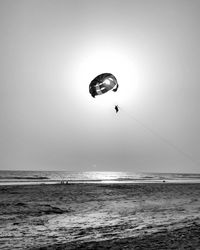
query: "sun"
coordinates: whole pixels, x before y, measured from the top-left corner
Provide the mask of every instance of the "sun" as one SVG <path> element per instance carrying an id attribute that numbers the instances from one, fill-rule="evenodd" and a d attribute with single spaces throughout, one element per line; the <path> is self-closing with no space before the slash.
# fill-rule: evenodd
<path id="1" fill-rule="evenodd" d="M 78 69 L 76 72 L 76 79 L 79 95 L 85 101 L 90 102 L 92 98 L 88 91 L 89 83 L 98 75 L 104 73 L 110 73 L 114 75 L 117 79 L 119 86 L 119 88 L 117 92 L 110 91 L 102 95 L 95 98 L 95 103 L 100 106 L 103 107 L 117 104 L 121 106 L 125 106 L 130 105 L 136 98 L 137 83 L 138 73 L 136 65 L 136 61 L 125 50 L 113 47 L 99 46 L 100 47 L 91 48 L 82 53 L 81 58 L 79 62 Z M 137 98 L 139 97 L 137 94 Z"/>

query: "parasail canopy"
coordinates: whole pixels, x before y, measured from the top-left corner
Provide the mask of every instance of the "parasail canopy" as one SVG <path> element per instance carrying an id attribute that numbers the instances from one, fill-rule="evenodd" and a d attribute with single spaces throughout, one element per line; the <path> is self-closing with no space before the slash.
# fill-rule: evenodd
<path id="1" fill-rule="evenodd" d="M 89 86 L 89 91 L 93 98 L 94 97 L 97 95 L 101 95 L 111 90 L 115 92 L 116 92 L 119 86 L 117 80 L 113 74 L 109 73 L 103 73 L 94 78 L 91 82 Z"/>

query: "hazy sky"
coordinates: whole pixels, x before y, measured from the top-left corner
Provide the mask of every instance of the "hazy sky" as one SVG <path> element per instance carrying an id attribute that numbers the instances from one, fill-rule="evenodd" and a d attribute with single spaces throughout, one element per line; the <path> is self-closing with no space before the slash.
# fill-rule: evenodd
<path id="1" fill-rule="evenodd" d="M 200 28 L 200 0 L 195 0 L 65 0 L 0 0 L 0 166 L 0 170 L 85 170 L 183 172 L 200 172 L 200 120 L 199 116 L 200 100 Z M 118 80 L 119 88 L 117 93 L 112 92 L 93 99 L 89 94 L 88 87 L 91 80 L 97 75 L 106 72 L 113 73 Z M 150 129 L 192 157 L 193 161 L 188 157 L 151 132 Z M 121 106 L 120 112 L 115 115 L 114 104 Z"/>

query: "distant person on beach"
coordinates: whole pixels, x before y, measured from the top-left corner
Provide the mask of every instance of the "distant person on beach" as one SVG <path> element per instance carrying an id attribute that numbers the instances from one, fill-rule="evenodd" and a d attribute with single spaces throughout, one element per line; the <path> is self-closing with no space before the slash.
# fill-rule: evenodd
<path id="1" fill-rule="evenodd" d="M 66 181 L 62 180 L 60 184 L 69 184 L 68 181 Z"/>

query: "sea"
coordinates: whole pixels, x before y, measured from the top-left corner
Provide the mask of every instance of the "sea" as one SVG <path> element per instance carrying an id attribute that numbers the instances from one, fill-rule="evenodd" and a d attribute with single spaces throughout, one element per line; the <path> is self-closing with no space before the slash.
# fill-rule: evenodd
<path id="1" fill-rule="evenodd" d="M 200 174 L 188 173 L 143 173 L 125 172 L 93 171 L 88 171 L 84 172 L 78 171 L 0 171 L 0 185 L 16 185 L 39 184 L 50 184 L 61 183 L 65 184 L 70 183 L 155 183 L 159 182 L 182 183 L 200 183 Z"/>

